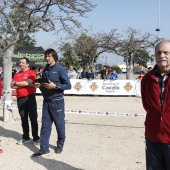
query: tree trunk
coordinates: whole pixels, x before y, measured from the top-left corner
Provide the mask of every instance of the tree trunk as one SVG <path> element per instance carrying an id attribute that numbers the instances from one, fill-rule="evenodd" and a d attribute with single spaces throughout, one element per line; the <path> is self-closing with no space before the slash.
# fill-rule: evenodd
<path id="1" fill-rule="evenodd" d="M 95 71 L 94 62 L 94 58 L 90 63 L 90 68 L 91 68 L 94 73 Z"/>
<path id="2" fill-rule="evenodd" d="M 127 63 L 126 68 L 127 66 L 126 72 L 127 70 L 126 75 L 126 79 L 129 79 L 127 80 L 132 79 L 133 79 L 133 72 L 132 61 L 132 57 L 130 57 L 130 59 L 129 64 L 127 61 L 126 65 Z"/>
<path id="3" fill-rule="evenodd" d="M 10 105 L 11 105 L 12 101 L 12 91 L 10 85 L 12 78 L 12 58 L 14 50 L 14 46 L 12 46 L 14 45 L 10 46 L 4 54 L 3 59 L 3 92 L 4 96 L 3 111 L 3 121 L 6 122 L 10 121 L 12 116 L 12 111 L 7 109 L 7 106 Z"/>

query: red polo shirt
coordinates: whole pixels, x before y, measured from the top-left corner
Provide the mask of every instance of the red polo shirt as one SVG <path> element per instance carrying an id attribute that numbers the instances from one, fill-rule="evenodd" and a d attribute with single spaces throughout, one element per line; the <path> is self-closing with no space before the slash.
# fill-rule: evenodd
<path id="1" fill-rule="evenodd" d="M 36 78 L 36 74 L 34 70 L 31 70 L 29 69 L 25 71 L 21 71 L 15 74 L 13 78 L 13 81 L 19 82 L 23 81 L 27 81 L 25 80 L 30 79 L 34 81 Z M 16 89 L 17 98 L 29 96 L 27 95 L 31 94 L 35 92 L 35 87 L 32 87 L 27 86 L 20 88 Z"/>

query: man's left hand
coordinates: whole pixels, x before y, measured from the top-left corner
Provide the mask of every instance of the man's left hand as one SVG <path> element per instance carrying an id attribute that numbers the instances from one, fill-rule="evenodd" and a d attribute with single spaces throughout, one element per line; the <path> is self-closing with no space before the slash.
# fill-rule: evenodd
<path id="1" fill-rule="evenodd" d="M 44 83 L 43 86 L 48 89 L 55 89 L 56 87 L 56 85 L 52 82 L 48 83 Z"/>

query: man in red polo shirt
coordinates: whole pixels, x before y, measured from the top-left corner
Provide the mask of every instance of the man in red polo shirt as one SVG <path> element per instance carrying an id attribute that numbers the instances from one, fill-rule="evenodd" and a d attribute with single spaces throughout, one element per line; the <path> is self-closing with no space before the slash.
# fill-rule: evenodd
<path id="1" fill-rule="evenodd" d="M 19 66 L 20 64 L 20 72 L 19 72 L 15 74 L 11 83 L 11 88 L 16 89 L 16 93 L 18 109 L 21 118 L 23 133 L 22 139 L 17 142 L 17 144 L 21 145 L 30 141 L 29 131 L 29 127 L 28 116 L 31 122 L 31 126 L 33 139 L 34 144 L 39 144 L 38 127 L 37 116 L 38 118 L 37 111 L 37 106 L 35 94 L 35 88 L 33 85 L 33 83 L 36 78 L 36 74 L 34 70 L 30 70 L 29 67 L 29 60 L 26 58 L 21 58 L 20 61 Z"/>

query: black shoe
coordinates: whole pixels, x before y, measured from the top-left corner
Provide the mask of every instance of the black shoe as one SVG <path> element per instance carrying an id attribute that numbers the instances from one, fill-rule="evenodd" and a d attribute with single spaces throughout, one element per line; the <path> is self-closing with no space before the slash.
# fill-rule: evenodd
<path id="1" fill-rule="evenodd" d="M 45 156 L 49 156 L 50 154 L 50 152 L 48 151 L 40 151 L 38 152 L 33 154 L 32 157 L 36 157 Z"/>
<path id="2" fill-rule="evenodd" d="M 55 153 L 60 154 L 61 153 L 63 149 L 59 147 L 57 147 L 55 151 Z"/>

